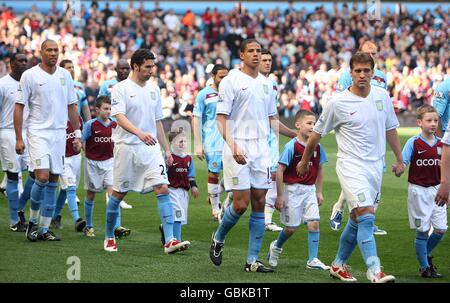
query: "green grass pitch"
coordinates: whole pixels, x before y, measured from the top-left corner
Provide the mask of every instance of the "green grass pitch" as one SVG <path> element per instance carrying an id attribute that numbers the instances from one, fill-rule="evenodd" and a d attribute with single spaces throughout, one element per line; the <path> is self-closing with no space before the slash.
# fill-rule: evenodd
<path id="1" fill-rule="evenodd" d="M 132 229 L 131 237 L 118 240 L 119 253 L 109 253 L 102 251 L 105 228 L 105 194 L 98 195 L 94 210 L 94 223 L 97 237 L 93 239 L 87 238 L 81 233 L 76 233 L 67 205 L 62 212 L 64 229 L 55 233 L 62 238 L 62 242 L 28 242 L 23 233 L 9 232 L 9 212 L 5 197 L 0 195 L 0 282 L 69 282 L 66 275 L 71 264 L 67 265 L 67 258 L 77 256 L 81 262 L 81 273 L 80 282 L 222 282 L 317 282 L 324 283 L 337 281 L 330 278 L 328 272 L 309 270 L 305 268 L 307 257 L 307 228 L 303 225 L 294 236 L 286 243 L 276 272 L 272 274 L 245 273 L 243 269 L 248 245 L 248 211 L 231 231 L 226 240 L 222 266 L 215 267 L 209 259 L 210 236 L 218 223 L 211 220 L 211 208 L 206 202 L 207 171 L 205 163 L 196 159 L 197 179 L 201 193 L 200 198 L 190 200 L 188 225 L 183 228 L 183 238 L 191 241 L 192 247 L 187 251 L 172 255 L 164 255 L 158 228 L 159 220 L 154 194 L 142 195 L 131 193 L 126 199 L 134 208 L 122 210 L 122 224 Z M 376 236 L 378 253 L 386 273 L 395 275 L 398 282 L 450 282 L 449 261 L 450 241 L 446 237 L 434 251 L 435 263 L 445 278 L 438 280 L 424 280 L 418 276 L 418 265 L 413 244 L 415 232 L 409 229 L 407 214 L 407 173 L 397 179 L 389 170 L 383 176 L 382 199 L 375 223 L 389 232 L 387 236 Z M 337 250 L 340 233 L 330 230 L 328 222 L 332 206 L 341 192 L 335 172 L 336 146 L 334 135 L 332 134 L 321 140 L 330 160 L 325 166 L 324 204 L 321 208 L 321 232 L 319 258 L 328 265 L 333 260 Z M 367 282 L 365 275 L 366 267 L 362 260 L 360 252 L 357 247 L 349 261 L 352 272 L 359 282 Z M 278 237 L 276 233 L 266 232 L 259 258 L 265 260 L 270 242 Z M 417 129 L 402 129 L 400 133 L 402 146 L 410 136 L 417 133 Z M 387 164 L 389 169 L 394 159 L 392 153 L 387 152 Z M 83 200 L 85 195 L 80 188 L 77 195 Z M 80 215 L 84 214 L 84 205 L 80 203 Z M 279 223 L 279 213 L 275 212 L 274 220 Z M 26 215 L 28 219 L 29 204 L 26 205 Z M 282 144 L 287 143 L 287 138 L 281 138 Z M 349 216 L 347 210 L 344 223 Z"/>

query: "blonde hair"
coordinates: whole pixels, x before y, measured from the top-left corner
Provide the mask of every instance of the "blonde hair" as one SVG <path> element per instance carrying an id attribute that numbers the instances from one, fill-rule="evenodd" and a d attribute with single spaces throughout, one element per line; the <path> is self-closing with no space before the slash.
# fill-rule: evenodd
<path id="1" fill-rule="evenodd" d="M 425 114 L 428 113 L 437 113 L 437 111 L 433 106 L 426 104 L 419 107 L 416 112 L 416 117 L 418 120 L 422 120 Z"/>

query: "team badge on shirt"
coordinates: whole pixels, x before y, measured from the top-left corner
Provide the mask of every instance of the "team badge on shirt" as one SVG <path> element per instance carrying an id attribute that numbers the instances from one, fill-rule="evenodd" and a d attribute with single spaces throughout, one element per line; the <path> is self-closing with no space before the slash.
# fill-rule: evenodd
<path id="1" fill-rule="evenodd" d="M 224 97 L 223 93 L 219 93 L 219 98 L 217 102 L 223 102 L 224 98 Z"/>
<path id="2" fill-rule="evenodd" d="M 442 155 L 442 147 L 437 147 L 437 153 L 438 155 Z"/>
<path id="3" fill-rule="evenodd" d="M 264 93 L 267 94 L 269 93 L 269 89 L 268 85 L 264 84 L 263 87 Z"/>
<path id="4" fill-rule="evenodd" d="M 239 178 L 238 177 L 234 177 L 232 178 L 233 184 L 234 185 L 238 185 L 239 183 Z"/>
<path id="5" fill-rule="evenodd" d="M 440 98 L 440 99 L 444 98 L 443 92 L 441 92 L 437 91 L 436 93 L 435 91 L 434 97 L 436 98 Z"/>
<path id="6" fill-rule="evenodd" d="M 381 100 L 377 100 L 376 102 L 376 106 L 378 111 L 382 111 L 384 107 L 383 105 L 383 101 Z"/>
<path id="7" fill-rule="evenodd" d="M 61 85 L 64 86 L 65 84 L 65 78 L 61 77 L 60 80 Z"/>
<path id="8" fill-rule="evenodd" d="M 364 193 L 360 193 L 359 195 L 358 193 L 358 201 L 361 202 L 365 202 L 366 200 L 365 194 Z"/>
<path id="9" fill-rule="evenodd" d="M 151 93 L 150 91 L 150 95 L 151 99 L 154 99 L 152 100 L 156 99 L 156 93 L 152 91 Z"/>

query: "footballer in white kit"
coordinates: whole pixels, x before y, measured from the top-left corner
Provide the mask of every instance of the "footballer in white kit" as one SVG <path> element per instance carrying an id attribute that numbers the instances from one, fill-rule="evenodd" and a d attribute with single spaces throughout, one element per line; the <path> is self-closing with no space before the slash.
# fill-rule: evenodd
<path id="1" fill-rule="evenodd" d="M 227 143 L 224 146 L 223 154 L 224 164 L 224 186 L 227 191 L 234 190 L 249 190 L 250 188 L 267 189 L 271 188 L 271 176 L 270 171 L 271 161 L 269 147 L 267 140 L 270 128 L 269 117 L 277 115 L 275 99 L 272 82 L 261 74 L 255 79 L 237 69 L 229 71 L 228 76 L 223 79 L 219 88 L 219 93 L 221 98 L 217 106 L 217 113 L 228 116 L 227 127 L 232 137 L 238 146 L 243 149 L 246 156 L 246 164 L 242 165 L 236 162 L 233 157 L 233 153 Z"/>
<path id="2" fill-rule="evenodd" d="M 234 69 L 222 80 L 219 86 L 219 100 L 216 113 L 219 130 L 226 143 L 223 152 L 224 174 L 224 186 L 227 191 L 233 191 L 233 204 L 227 207 L 218 228 L 213 232 L 209 255 L 212 262 L 217 266 L 221 265 L 225 238 L 228 233 L 239 220 L 251 202 L 251 212 L 249 220 L 249 243 L 246 263 L 243 269 L 247 272 L 253 272 L 268 273 L 274 270 L 265 266 L 258 258 L 265 230 L 264 211 L 267 190 L 271 187 L 271 177 L 270 170 L 271 162 L 268 141 L 271 120 L 277 119 L 277 113 L 273 85 L 271 81 L 258 72 L 261 59 L 261 45 L 256 39 L 246 39 L 240 45 L 240 58 L 243 62 L 241 69 Z"/>
<path id="3" fill-rule="evenodd" d="M 6 183 L 5 189 L 10 211 L 10 230 L 16 232 L 24 232 L 26 229 L 26 224 L 23 209 L 30 192 L 33 181 L 32 176 L 28 177 L 24 194 L 20 194 L 22 186 L 22 181 L 19 174 L 28 168 L 29 158 L 27 154 L 21 155 L 16 155 L 15 148 L 16 139 L 14 130 L 13 119 L 16 98 L 19 86 L 20 77 L 27 68 L 28 59 L 24 54 L 18 53 L 13 53 L 10 57 L 10 61 L 11 73 L 5 76 L 0 79 L 0 160 L 2 169 L 5 173 Z M 25 108 L 25 114 L 26 116 L 29 108 Z"/>
<path id="4" fill-rule="evenodd" d="M 164 253 L 173 253 L 184 249 L 191 244 L 187 241 L 179 241 L 174 238 L 173 231 L 174 217 L 168 189 L 169 183 L 165 164 L 171 165 L 173 160 L 170 148 L 165 137 L 163 126 L 160 120 L 163 118 L 159 87 L 148 81 L 152 75 L 155 68 L 155 55 L 148 49 L 139 49 L 131 56 L 131 65 L 133 72 L 129 78 L 118 83 L 113 87 L 111 105 L 112 105 L 111 116 L 115 117 L 118 125 L 113 131 L 112 137 L 114 145 L 113 192 L 108 202 L 107 210 L 106 235 L 104 243 L 104 250 L 111 252 L 117 252 L 117 246 L 114 236 L 114 229 L 118 213 L 120 202 L 130 190 L 141 193 L 155 192 L 157 198 L 158 208 L 165 236 Z M 161 153 L 161 145 L 165 149 L 166 162 Z"/>
<path id="5" fill-rule="evenodd" d="M 301 161 L 297 167 L 297 172 L 300 176 L 306 173 L 314 150 L 320 139 L 332 130 L 336 130 L 336 139 L 338 147 L 336 169 L 337 175 L 351 214 L 347 224 L 342 234 L 337 255 L 330 269 L 330 275 L 344 281 L 353 281 L 357 280 L 349 273 L 346 263 L 357 244 L 360 248 L 364 260 L 368 268 L 366 275 L 369 281 L 379 283 L 391 282 L 395 280 L 395 276 L 383 274 L 376 249 L 376 243 L 373 235 L 375 215 L 374 206 L 380 196 L 386 141 L 389 143 L 397 159 L 393 167 L 393 172 L 399 177 L 405 170 L 396 128 L 399 126 L 390 97 L 384 89 L 369 84 L 372 77 L 375 64 L 373 58 L 368 54 L 360 51 L 352 56 L 350 61 L 351 75 L 354 82 L 350 88 L 333 96 L 327 105 L 314 128 L 314 132 L 309 139 Z"/>
<path id="6" fill-rule="evenodd" d="M 16 135 L 16 151 L 20 154 L 24 153 L 25 148 L 22 135 L 23 111 L 24 106 L 29 105 L 29 114 L 26 120 L 30 159 L 36 177 L 31 194 L 31 204 L 30 221 L 26 234 L 28 240 L 33 241 L 39 240 L 50 241 L 56 241 L 60 240 L 53 233 L 48 230 L 56 205 L 56 191 L 58 178 L 64 171 L 63 161 L 65 152 L 66 128 L 68 117 L 73 126 L 75 135 L 73 148 L 77 151 L 80 146 L 81 130 L 80 132 L 76 102 L 77 102 L 72 77 L 68 71 L 56 65 L 59 55 L 59 47 L 55 41 L 47 39 L 41 45 L 41 53 L 42 59 L 41 63 L 25 71 L 20 80 L 20 86 L 14 114 L 14 123 Z M 41 200 L 45 205 L 42 209 L 40 228 L 37 232 L 37 222 Z"/>

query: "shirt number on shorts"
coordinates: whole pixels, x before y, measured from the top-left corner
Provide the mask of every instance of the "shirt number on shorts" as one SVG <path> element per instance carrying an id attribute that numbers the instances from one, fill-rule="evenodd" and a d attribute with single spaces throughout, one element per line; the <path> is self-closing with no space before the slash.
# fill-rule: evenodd
<path id="1" fill-rule="evenodd" d="M 162 170 L 161 171 L 161 175 L 165 175 L 166 174 L 165 171 L 165 166 L 160 164 L 159 166 L 160 166 Z"/>

